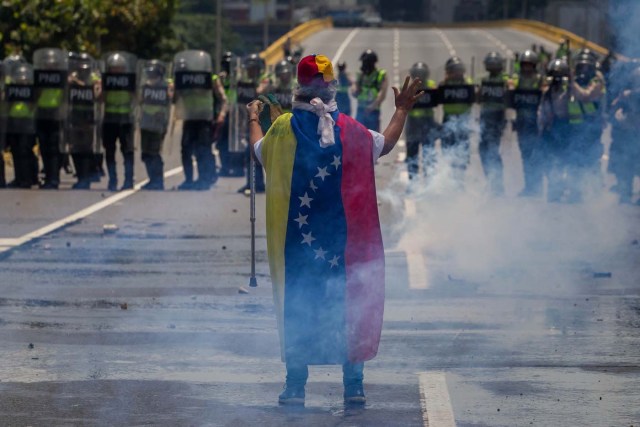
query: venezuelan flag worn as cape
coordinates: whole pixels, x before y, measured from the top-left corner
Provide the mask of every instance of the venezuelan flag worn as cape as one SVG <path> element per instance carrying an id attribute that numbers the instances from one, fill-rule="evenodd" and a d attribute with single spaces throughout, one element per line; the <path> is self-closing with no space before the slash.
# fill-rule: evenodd
<path id="1" fill-rule="evenodd" d="M 263 166 L 266 170 L 267 235 L 268 251 L 283 359 L 287 363 L 310 364 L 336 364 L 363 362 L 376 356 L 382 326 L 384 299 L 384 253 L 378 215 L 374 175 L 373 138 L 368 130 L 347 115 L 333 113 L 336 144 L 321 148 L 317 134 L 318 118 L 313 112 L 294 109 L 293 113 L 284 114 L 277 119 L 264 137 L 261 149 Z"/>

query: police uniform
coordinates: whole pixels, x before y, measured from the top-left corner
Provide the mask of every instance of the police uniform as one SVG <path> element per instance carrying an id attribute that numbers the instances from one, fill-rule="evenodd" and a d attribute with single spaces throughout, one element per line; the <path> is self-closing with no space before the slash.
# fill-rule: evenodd
<path id="1" fill-rule="evenodd" d="M 338 110 L 344 114 L 351 116 L 351 99 L 349 93 L 352 83 L 345 69 L 340 69 L 340 63 L 339 66 L 339 71 L 337 80 L 338 84 L 337 90 L 335 98 L 336 102 L 338 106 Z"/>
<path id="2" fill-rule="evenodd" d="M 481 94 L 487 91 L 496 91 L 501 92 L 496 97 L 481 104 L 480 121 L 480 132 L 479 153 L 483 168 L 488 180 L 490 188 L 493 194 L 501 195 L 504 191 L 503 180 L 503 165 L 499 150 L 502 135 L 506 124 L 505 113 L 506 106 L 505 102 L 506 88 L 508 77 L 506 73 L 497 73 L 495 76 L 489 75 L 481 80 L 480 91 Z M 502 100 L 495 99 L 501 97 Z"/>
<path id="3" fill-rule="evenodd" d="M 602 178 L 600 172 L 600 159 L 603 153 L 601 139 L 604 123 L 602 108 L 606 90 L 603 79 L 599 74 L 585 81 L 577 76 L 574 85 L 573 95 L 569 103 L 569 112 L 572 138 L 567 161 L 570 166 L 568 177 L 570 190 L 570 201 L 581 201 L 582 193 L 585 188 L 591 187 L 593 191 L 602 186 Z"/>
<path id="4" fill-rule="evenodd" d="M 98 94 L 101 83 L 99 75 L 94 72 L 95 63 L 93 58 L 85 53 L 70 53 L 69 58 L 67 130 L 65 134 L 69 152 L 75 167 L 77 182 L 73 184 L 72 189 L 89 189 L 95 164 L 95 156 L 98 151 L 98 133 L 97 124 L 99 119 L 98 106 Z"/>
<path id="5" fill-rule="evenodd" d="M 383 87 L 383 83 L 386 78 L 386 70 L 376 68 L 368 74 L 360 72 L 357 78 L 357 96 L 358 106 L 356 119 L 367 128 L 376 131 L 380 131 L 380 106 L 376 105 L 371 111 L 367 109 L 378 97 Z"/>
<path id="6" fill-rule="evenodd" d="M 571 120 L 575 120 L 577 116 L 572 116 L 570 107 L 571 93 L 568 81 L 569 70 L 565 61 L 557 59 L 551 62 L 550 69 L 557 67 L 559 71 L 551 77 L 552 81 L 544 93 L 540 107 L 540 127 L 542 131 L 542 150 L 544 162 L 544 170 L 547 176 L 548 182 L 547 201 L 552 202 L 558 202 L 563 198 L 567 188 L 564 176 L 568 166 L 567 161 L 569 157 L 571 132 Z"/>
<path id="7" fill-rule="evenodd" d="M 271 84 L 271 80 L 269 76 L 262 72 L 262 61 L 257 54 L 252 54 L 245 61 L 245 68 L 255 67 L 259 70 L 258 75 L 254 76 L 247 75 L 237 83 L 237 100 L 239 107 L 239 133 L 238 137 L 242 140 L 249 141 L 249 133 L 248 114 L 245 107 L 247 104 L 257 99 L 264 89 L 268 88 Z M 247 142 L 244 155 L 244 165 L 246 169 L 246 184 L 237 190 L 240 194 L 250 191 L 250 158 L 251 158 L 249 145 Z M 255 191 L 262 194 L 265 190 L 264 172 L 260 164 L 256 165 L 254 177 L 255 181 Z"/>
<path id="8" fill-rule="evenodd" d="M 149 179 L 148 183 L 141 187 L 145 190 L 163 190 L 164 186 L 162 149 L 168 126 L 170 107 L 170 87 L 172 80 L 165 77 L 167 68 L 163 63 L 157 60 L 152 60 L 147 62 L 142 70 L 143 76 L 140 91 L 140 120 L 139 124 L 141 141 L 141 159 L 145 165 Z"/>
<path id="9" fill-rule="evenodd" d="M 435 80 L 427 79 L 424 83 L 424 89 L 431 92 L 425 94 L 419 98 L 408 115 L 405 130 L 407 145 L 407 167 L 410 179 L 415 178 L 420 168 L 419 163 L 420 150 L 422 152 L 422 172 L 425 177 L 429 177 L 435 166 L 435 140 L 437 137 L 437 125 L 434 118 L 434 104 L 431 99 L 434 93 L 430 91 L 436 90 L 437 86 Z"/>
<path id="10" fill-rule="evenodd" d="M 36 145 L 35 124 L 35 113 L 33 79 L 33 71 L 30 65 L 23 63 L 15 67 L 9 74 L 9 78 L 5 87 L 5 97 L 8 108 L 6 143 L 11 152 L 14 166 L 15 178 L 9 185 L 10 187 L 29 188 L 38 182 L 38 160 L 33 151 Z"/>
<path id="11" fill-rule="evenodd" d="M 464 174 L 469 163 L 470 159 L 470 139 L 470 130 L 469 126 L 471 117 L 472 102 L 454 102 L 449 102 L 443 103 L 443 121 L 440 136 L 443 154 L 450 159 L 452 170 L 453 178 L 457 185 L 462 186 L 464 182 Z M 439 85 L 439 89 L 444 92 L 444 88 L 449 88 L 457 86 L 469 86 L 473 85 L 473 81 L 466 77 L 460 80 L 446 79 Z"/>
<path id="12" fill-rule="evenodd" d="M 612 104 L 612 140 L 609 150 L 609 156 L 608 171 L 616 176 L 616 185 L 612 190 L 618 194 L 620 203 L 632 203 L 634 176 L 640 176 L 640 143 L 638 137 L 640 133 L 640 84 L 631 84 L 630 90 L 624 90 Z M 640 71 L 636 71 L 639 75 Z"/>
<path id="13" fill-rule="evenodd" d="M 177 189 L 181 190 L 206 190 L 210 188 L 215 179 L 216 172 L 212 159 L 212 126 L 214 106 L 212 67 L 210 55 L 203 51 L 183 51 L 176 54 L 174 59 L 175 67 L 175 81 L 176 117 L 183 120 L 183 127 L 181 145 L 181 157 L 185 180 Z M 194 180 L 193 160 L 194 156 L 197 163 L 198 179 Z"/>
<path id="14" fill-rule="evenodd" d="M 65 54 L 60 49 L 47 48 L 37 50 L 34 54 L 34 64 L 36 68 L 34 81 L 36 92 L 36 132 L 38 140 L 40 153 L 42 157 L 44 172 L 44 182 L 40 187 L 47 189 L 57 189 L 60 181 L 60 172 L 62 156 L 61 152 L 64 114 L 65 90 L 67 77 L 66 73 L 67 69 Z"/>
<path id="15" fill-rule="evenodd" d="M 523 168 L 524 184 L 524 188 L 520 194 L 523 196 L 537 196 L 541 194 L 542 190 L 542 153 L 538 128 L 538 109 L 542 87 L 542 76 L 534 73 L 530 76 L 518 75 L 513 80 L 514 89 L 516 93 L 520 91 L 531 91 L 528 97 L 535 99 L 535 103 L 524 104 L 519 106 L 515 105 L 516 117 L 512 127 L 518 136 L 518 144 L 521 154 Z"/>
<path id="16" fill-rule="evenodd" d="M 102 127 L 102 143 L 105 150 L 105 156 L 109 178 L 108 189 L 116 192 L 118 183 L 115 156 L 117 140 L 120 142 L 120 149 L 124 159 L 124 180 L 122 189 L 133 189 L 134 177 L 134 123 L 135 81 L 135 58 L 128 53 L 126 58 L 124 53 L 115 53 L 107 57 L 107 72 L 103 77 L 104 115 Z"/>

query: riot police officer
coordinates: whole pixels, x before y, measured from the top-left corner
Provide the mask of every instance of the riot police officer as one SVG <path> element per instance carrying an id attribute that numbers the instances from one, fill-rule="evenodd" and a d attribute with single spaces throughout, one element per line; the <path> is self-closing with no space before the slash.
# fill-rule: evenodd
<path id="1" fill-rule="evenodd" d="M 97 65 L 93 57 L 85 53 L 70 53 L 68 63 L 68 93 L 67 102 L 68 106 L 66 139 L 68 146 L 67 150 L 71 155 L 75 167 L 77 180 L 71 188 L 76 189 L 89 189 L 92 179 L 92 173 L 94 166 L 95 155 L 99 150 L 98 141 L 99 99 L 101 92 L 101 83 L 97 73 Z"/>
<path id="2" fill-rule="evenodd" d="M 294 85 L 293 68 L 294 68 L 290 62 L 285 59 L 276 64 L 274 72 L 275 72 L 275 84 L 271 89 L 271 91 L 282 108 L 284 112 L 291 112 L 292 108 L 293 90 Z"/>
<path id="3" fill-rule="evenodd" d="M 33 69 L 31 64 L 16 62 L 9 65 L 8 80 L 5 86 L 5 96 L 8 110 L 6 144 L 10 148 L 14 164 L 15 178 L 8 186 L 18 188 L 30 188 L 37 183 L 38 167 L 38 160 L 33 151 L 36 145 L 35 126 L 35 111 L 33 77 Z"/>
<path id="4" fill-rule="evenodd" d="M 640 133 L 640 69 L 635 62 L 636 68 L 626 75 L 619 76 L 625 79 L 624 83 L 620 82 L 622 87 L 619 96 L 612 102 L 612 140 L 609 151 L 608 171 L 615 175 L 617 183 L 612 190 L 619 194 L 619 203 L 631 203 L 632 199 L 634 176 L 640 176 L 640 143 L 638 137 Z"/>
<path id="5" fill-rule="evenodd" d="M 565 59 L 555 59 L 550 62 L 547 74 L 547 86 L 544 90 L 539 115 L 539 126 L 542 130 L 542 147 L 548 183 L 547 199 L 550 203 L 561 201 L 566 191 L 566 183 L 563 178 L 566 171 L 568 155 L 570 147 L 569 143 L 571 136 L 571 121 L 578 118 L 570 115 L 571 90 L 569 85 L 570 69 Z"/>
<path id="6" fill-rule="evenodd" d="M 571 88 L 572 94 L 569 107 L 571 119 L 571 143 L 567 159 L 570 168 L 568 176 L 569 186 L 569 201 L 576 202 L 582 200 L 582 193 L 585 187 L 595 191 L 602 186 L 602 178 L 600 172 L 600 162 L 603 152 L 601 137 L 604 126 L 604 118 L 603 109 L 606 90 L 604 79 L 597 69 L 595 56 L 589 52 L 582 52 L 574 63 L 574 80 Z"/>
<path id="7" fill-rule="evenodd" d="M 104 113 L 102 132 L 102 141 L 104 149 L 109 179 L 108 186 L 109 191 L 116 191 L 118 183 L 115 157 L 116 143 L 120 141 L 120 149 L 124 159 L 124 180 L 122 190 L 133 188 L 134 178 L 134 116 L 136 100 L 136 57 L 128 52 L 115 52 L 106 56 L 106 72 L 103 79 Z"/>
<path id="8" fill-rule="evenodd" d="M 436 90 L 437 86 L 436 82 L 430 78 L 430 70 L 427 64 L 423 62 L 417 62 L 410 68 L 410 75 L 412 79 L 419 79 L 424 83 L 422 88 L 425 92 L 409 112 L 405 129 L 407 145 L 407 167 L 410 179 L 414 179 L 420 170 L 419 154 L 422 152 L 422 173 L 427 179 L 432 174 L 435 166 L 435 142 L 438 127 L 434 117 L 434 108 L 437 104 Z"/>
<path id="9" fill-rule="evenodd" d="M 5 83 L 7 79 L 7 65 L 4 61 L 0 61 L 0 188 L 6 188 L 5 164 L 4 159 L 6 141 L 6 136 L 7 116 L 8 112 L 5 97 Z"/>
<path id="10" fill-rule="evenodd" d="M 487 178 L 491 192 L 495 195 L 502 195 L 504 191 L 503 180 L 503 165 L 499 150 L 501 138 L 506 124 L 505 110 L 506 106 L 505 102 L 508 77 L 504 70 L 504 58 L 496 51 L 488 53 L 484 60 L 485 69 L 489 74 L 481 80 L 479 91 L 481 104 L 480 119 L 480 133 L 479 152 L 484 172 Z"/>
<path id="11" fill-rule="evenodd" d="M 36 101 L 36 131 L 43 163 L 44 173 L 44 182 L 39 186 L 44 189 L 57 189 L 60 181 L 60 172 L 62 156 L 62 139 L 66 100 L 65 93 L 67 81 L 67 55 L 62 50 L 55 48 L 45 48 L 34 51 L 34 58 Z"/>
<path id="12" fill-rule="evenodd" d="M 338 110 L 345 115 L 351 116 L 351 100 L 349 92 L 353 83 L 347 71 L 347 65 L 344 61 L 338 63 L 338 72 L 337 79 L 338 85 L 335 99 L 338 106 Z"/>
<path id="13" fill-rule="evenodd" d="M 471 111 L 475 98 L 475 90 L 472 80 L 466 76 L 466 67 L 459 57 L 454 56 L 448 59 L 445 65 L 445 79 L 439 84 L 440 100 L 443 105 L 443 120 L 440 138 L 443 155 L 450 164 L 452 169 L 452 178 L 458 189 L 464 187 L 464 175 L 470 160 L 469 146 Z"/>
<path id="14" fill-rule="evenodd" d="M 358 103 L 356 119 L 366 127 L 376 131 L 380 131 L 380 111 L 381 105 L 386 96 L 388 85 L 388 80 L 386 70 L 377 68 L 376 64 L 378 60 L 377 54 L 372 49 L 367 49 L 360 55 L 361 68 L 352 89 L 352 95 L 357 98 Z"/>
<path id="15" fill-rule="evenodd" d="M 539 56 L 530 50 L 526 50 L 521 56 L 521 70 L 509 81 L 510 97 L 510 106 L 515 110 L 516 116 L 512 126 L 518 137 L 518 143 L 521 155 L 524 179 L 524 187 L 518 196 L 541 196 L 542 188 L 542 149 L 540 145 L 538 126 L 538 109 L 541 100 L 543 83 L 543 76 L 537 72 Z"/>
<path id="16" fill-rule="evenodd" d="M 217 132 L 217 140 L 216 145 L 220 159 L 220 176 L 244 176 L 243 165 L 244 160 L 243 153 L 234 153 L 229 151 L 229 141 L 232 136 L 230 132 L 232 128 L 231 122 L 235 122 L 234 113 L 237 99 L 236 90 L 234 79 L 237 77 L 235 72 L 236 64 L 236 57 L 232 52 L 228 51 L 223 54 L 221 62 L 221 71 L 218 75 L 227 99 L 228 113 L 221 128 Z M 215 103 L 216 108 L 215 115 L 219 114 L 220 101 Z"/>
<path id="17" fill-rule="evenodd" d="M 149 182 L 142 186 L 143 190 L 164 190 L 162 148 L 169 122 L 170 103 L 173 89 L 168 77 L 167 65 L 162 61 L 155 59 L 145 62 L 142 68 L 141 85 L 139 90 L 140 118 L 139 124 L 141 140 L 141 159 L 145 165 Z"/>
<path id="18" fill-rule="evenodd" d="M 250 190 L 250 151 L 248 143 L 249 138 L 248 123 L 248 114 L 244 106 L 256 99 L 260 95 L 266 93 L 271 84 L 271 80 L 268 75 L 264 74 L 265 65 L 262 59 L 259 55 L 254 53 L 245 58 L 243 63 L 244 73 L 242 80 L 238 81 L 237 86 L 237 104 L 239 105 L 238 124 L 238 139 L 246 143 L 244 148 L 245 152 L 246 184 L 242 187 L 238 189 L 238 192 L 247 194 Z M 261 165 L 257 165 L 255 172 L 255 189 L 257 193 L 263 193 L 265 190 L 264 175 Z"/>
<path id="19" fill-rule="evenodd" d="M 181 154 L 185 180 L 177 189 L 182 190 L 208 190 L 216 179 L 217 173 L 213 159 L 212 148 L 213 139 L 212 130 L 214 107 L 214 91 L 218 92 L 217 96 L 226 104 L 226 96 L 219 80 L 214 84 L 211 58 L 209 54 L 203 51 L 193 50 L 188 50 L 177 53 L 174 58 L 175 88 L 176 118 L 183 120 L 183 130 L 181 144 Z M 198 178 L 194 182 L 193 157 L 195 157 L 197 164 Z"/>

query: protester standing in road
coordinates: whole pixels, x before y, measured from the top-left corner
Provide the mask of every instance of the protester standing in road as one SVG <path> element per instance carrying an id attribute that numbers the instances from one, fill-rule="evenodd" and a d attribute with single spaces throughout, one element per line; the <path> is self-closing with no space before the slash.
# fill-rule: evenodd
<path id="1" fill-rule="evenodd" d="M 409 111 L 421 93 L 415 93 L 423 82 L 406 80 L 401 92 L 394 88 L 396 109 L 390 124 L 382 134 L 369 130 L 349 117 L 338 112 L 335 97 L 337 85 L 330 60 L 321 54 L 302 58 L 298 66 L 298 82 L 292 112 L 280 115 L 264 137 L 259 122 L 260 101 L 248 105 L 251 144 L 256 157 L 266 168 L 267 242 L 283 359 L 287 369 L 286 386 L 278 401 L 283 404 L 303 404 L 309 365 L 338 364 L 343 365 L 344 400 L 351 404 L 364 404 L 363 373 L 364 362 L 376 356 L 381 331 L 384 300 L 384 255 L 376 199 L 374 164 L 378 157 L 391 151 L 400 136 Z"/>

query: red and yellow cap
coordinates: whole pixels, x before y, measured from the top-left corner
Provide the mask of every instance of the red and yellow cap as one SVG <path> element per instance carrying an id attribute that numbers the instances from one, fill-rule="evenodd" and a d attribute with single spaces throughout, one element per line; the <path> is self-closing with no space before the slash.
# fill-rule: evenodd
<path id="1" fill-rule="evenodd" d="M 298 65 L 297 77 L 299 84 L 304 86 L 316 84 L 322 86 L 328 86 L 330 82 L 335 80 L 332 63 L 325 55 L 310 55 L 301 59 Z"/>

